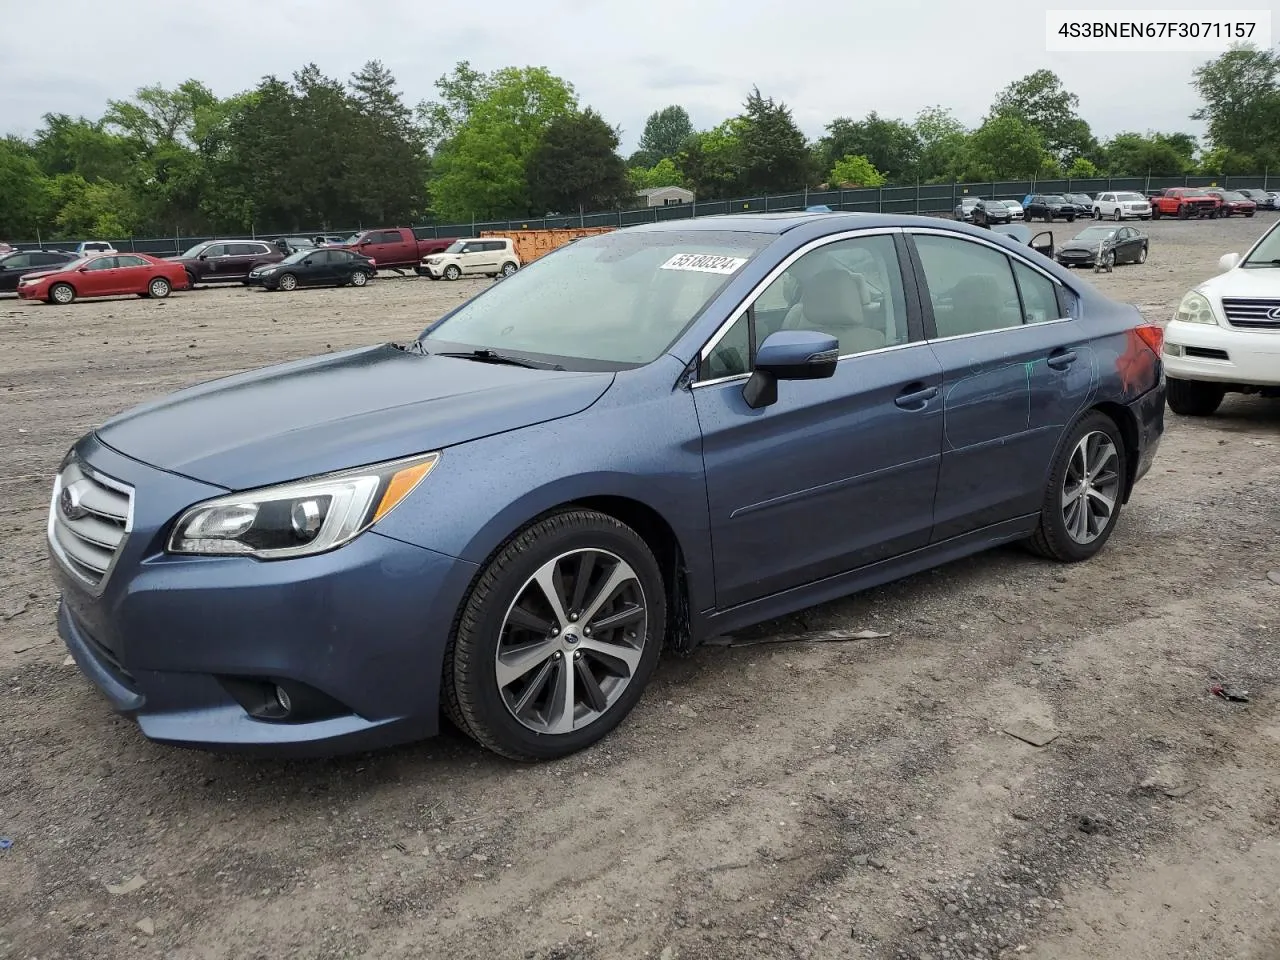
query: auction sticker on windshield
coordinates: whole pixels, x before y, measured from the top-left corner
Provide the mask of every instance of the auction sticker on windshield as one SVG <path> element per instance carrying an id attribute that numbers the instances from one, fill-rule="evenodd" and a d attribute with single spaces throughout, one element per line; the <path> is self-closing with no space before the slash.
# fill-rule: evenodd
<path id="1" fill-rule="evenodd" d="M 660 267 L 665 270 L 678 270 L 704 272 L 719 274 L 732 274 L 747 262 L 746 258 L 742 258 L 718 255 L 685 253 L 673 256 Z"/>

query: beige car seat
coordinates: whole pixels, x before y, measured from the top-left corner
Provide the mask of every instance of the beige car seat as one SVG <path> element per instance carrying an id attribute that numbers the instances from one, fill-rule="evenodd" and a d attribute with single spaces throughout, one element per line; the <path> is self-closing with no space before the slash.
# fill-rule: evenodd
<path id="1" fill-rule="evenodd" d="M 806 329 L 829 334 L 838 338 L 841 355 L 877 349 L 887 345 L 884 333 L 866 324 L 863 308 L 865 293 L 862 279 L 842 269 L 834 268 L 822 271 L 803 281 L 798 300 L 787 313 L 783 323 L 783 329 Z"/>

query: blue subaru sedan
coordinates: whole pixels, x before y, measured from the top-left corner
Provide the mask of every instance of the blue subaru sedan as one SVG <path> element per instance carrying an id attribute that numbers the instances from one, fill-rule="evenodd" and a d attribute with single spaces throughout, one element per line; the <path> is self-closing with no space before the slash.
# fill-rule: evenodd
<path id="1" fill-rule="evenodd" d="M 686 650 L 700 641 L 1014 540 L 1060 562 L 1085 561 L 1105 546 L 1136 483 L 1149 469 L 1162 433 L 1165 386 L 1158 328 L 1016 240 L 946 220 L 861 214 L 799 213 L 671 221 L 583 239 L 542 258 L 435 321 L 418 338 L 292 362 L 195 386 L 127 411 L 78 441 L 58 469 L 47 530 L 61 593 L 58 628 L 78 666 L 152 740 L 189 746 L 318 755 L 432 736 L 443 713 L 484 747 L 522 761 L 558 757 L 598 741 L 635 707 L 664 647 Z"/>

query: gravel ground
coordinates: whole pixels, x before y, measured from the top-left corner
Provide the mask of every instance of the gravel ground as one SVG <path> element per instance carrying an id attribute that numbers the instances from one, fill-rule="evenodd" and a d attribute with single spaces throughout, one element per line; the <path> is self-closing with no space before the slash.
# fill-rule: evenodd
<path id="1" fill-rule="evenodd" d="M 1235 397 L 1206 422 L 1171 417 L 1159 460 L 1124 512 L 1111 545 L 1090 564 L 1063 568 L 1006 548 L 766 625 L 737 639 L 871 629 L 890 635 L 876 640 L 715 645 L 665 660 L 632 718 L 596 748 L 562 761 L 528 768 L 494 758 L 452 732 L 422 745 L 328 762 L 278 763 L 151 746 L 63 659 L 42 535 L 51 475 L 66 446 L 112 412 L 171 389 L 257 365 L 409 335 L 482 284 L 381 278 L 368 288 L 269 295 L 241 290 L 200 290 L 163 301 L 113 300 L 59 308 L 2 301 L 0 308 L 0 612 L 0 836 L 0 956 L 19 958 L 535 958 L 1055 958 L 1280 958 L 1280 686 L 1280 587 L 1266 576 L 1280 569 L 1280 403 Z M 1150 223 L 1151 259 L 1095 281 L 1162 321 L 1187 286 L 1214 273 L 1220 253 L 1243 249 L 1271 220 Z M 1060 734 L 1038 749 L 1002 731 L 1029 722 Z M 1216 676 L 1250 691 L 1250 703 L 1227 702 L 1206 692 Z"/>

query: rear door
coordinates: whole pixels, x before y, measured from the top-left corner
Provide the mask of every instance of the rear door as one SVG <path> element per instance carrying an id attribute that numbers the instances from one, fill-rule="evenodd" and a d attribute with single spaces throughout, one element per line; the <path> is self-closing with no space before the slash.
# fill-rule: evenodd
<path id="1" fill-rule="evenodd" d="M 227 244 L 227 254 L 219 274 L 229 279 L 242 279 L 246 277 L 252 265 L 260 258 L 270 253 L 271 248 L 265 244 L 254 242 L 232 242 Z"/>
<path id="2" fill-rule="evenodd" d="M 932 541 L 941 541 L 1039 510 L 1046 472 L 1063 430 L 1087 407 L 1099 384 L 1096 364 L 1088 344 L 1080 341 L 1076 322 L 1068 313 L 1072 295 L 1050 276 L 989 242 L 943 231 L 911 230 L 928 340 L 944 372 L 942 398 L 944 435 Z"/>
<path id="3" fill-rule="evenodd" d="M 302 276 L 303 281 L 310 284 L 329 284 L 337 282 L 340 260 L 344 256 L 340 252 L 318 249 L 311 252 L 304 260 L 309 266 Z"/>
<path id="4" fill-rule="evenodd" d="M 141 257 L 133 255 L 117 255 L 115 259 L 116 265 L 113 271 L 118 293 L 140 293 L 145 292 L 152 277 L 155 273 L 155 268 L 153 264 Z"/>
<path id="5" fill-rule="evenodd" d="M 488 274 L 497 273 L 499 269 L 499 261 L 504 245 L 501 241 L 486 240 L 472 245 L 479 248 L 468 258 L 473 264 L 470 270 L 466 271 L 475 274 Z"/>

